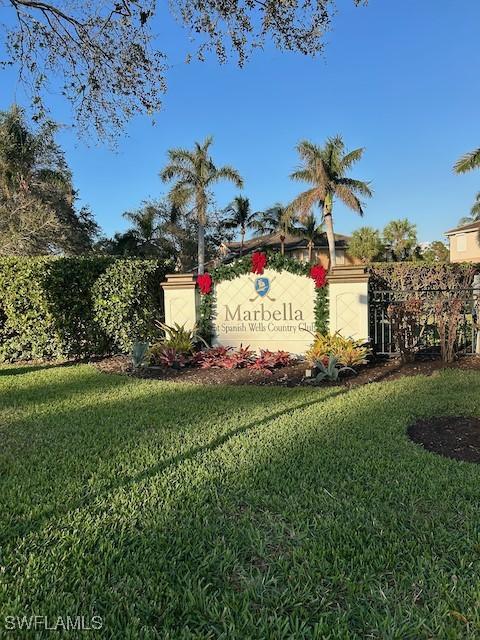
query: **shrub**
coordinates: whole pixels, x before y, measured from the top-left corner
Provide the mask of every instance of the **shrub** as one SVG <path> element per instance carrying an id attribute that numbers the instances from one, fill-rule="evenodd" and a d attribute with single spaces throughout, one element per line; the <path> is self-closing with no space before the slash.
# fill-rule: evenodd
<path id="1" fill-rule="evenodd" d="M 288 366 L 294 362 L 294 358 L 287 352 L 279 350 L 280 351 L 273 352 L 269 350 L 260 350 L 260 354 L 249 366 L 249 368 L 270 371 L 276 368 Z"/>
<path id="2" fill-rule="evenodd" d="M 174 368 L 176 369 L 181 368 L 189 364 L 189 358 L 185 354 L 178 351 L 172 347 L 167 347 L 161 343 L 158 343 L 151 348 L 149 352 L 149 361 L 151 365 L 156 365 L 168 368 Z"/>
<path id="3" fill-rule="evenodd" d="M 411 297 L 402 301 L 390 305 L 387 309 L 387 316 L 391 321 L 392 332 L 393 340 L 400 354 L 402 362 L 406 363 L 414 361 L 416 352 L 418 351 L 421 337 L 421 317 L 423 309 L 423 301 L 417 297 Z"/>
<path id="4" fill-rule="evenodd" d="M 95 320 L 91 291 L 96 280 L 112 262 L 113 258 L 99 257 L 62 258 L 42 257 L 2 257 L 0 261 L 0 360 L 5 361 L 24 359 L 70 357 L 82 357 L 92 354 L 104 353 L 108 348 L 109 338 Z"/>
<path id="5" fill-rule="evenodd" d="M 135 341 L 152 342 L 161 335 L 154 321 L 163 314 L 163 296 L 160 284 L 165 274 L 165 264 L 158 260 L 127 259 L 125 260 L 115 260 L 96 281 L 92 291 L 96 320 L 110 339 L 114 350 L 127 352 Z"/>
<path id="6" fill-rule="evenodd" d="M 107 354 L 116 349 L 128 353 L 137 338 L 149 339 L 154 332 L 152 318 L 161 315 L 163 307 L 160 282 L 166 269 L 160 261 L 128 260 L 102 256 L 84 257 L 0 257 L 0 361 L 42 358 L 75 358 Z"/>
<path id="7" fill-rule="evenodd" d="M 194 352 L 195 343 L 204 342 L 198 333 L 196 327 L 191 330 L 185 328 L 185 326 L 175 323 L 171 326 L 157 321 L 156 324 L 164 333 L 163 343 L 165 346 L 174 348 L 178 351 L 186 354 Z"/>
<path id="8" fill-rule="evenodd" d="M 230 369 L 243 368 L 249 365 L 254 360 L 254 352 L 247 347 L 240 346 L 235 352 L 232 347 L 217 346 L 198 353 L 196 364 L 205 369 L 214 368 L 221 368 Z"/>
<path id="9" fill-rule="evenodd" d="M 333 335 L 316 333 L 313 345 L 306 353 L 306 358 L 309 363 L 314 366 L 316 362 L 328 359 L 329 356 L 334 356 L 341 365 L 349 367 L 356 366 L 366 363 L 366 358 L 370 353 L 370 349 L 364 345 L 361 341 L 357 341 L 350 338 L 345 338 L 338 333 Z"/>

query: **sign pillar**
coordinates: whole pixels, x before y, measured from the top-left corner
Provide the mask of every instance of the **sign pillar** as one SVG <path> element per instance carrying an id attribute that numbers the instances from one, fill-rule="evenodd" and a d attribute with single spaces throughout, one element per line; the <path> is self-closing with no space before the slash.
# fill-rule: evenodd
<path id="1" fill-rule="evenodd" d="M 344 337 L 365 341 L 369 340 L 369 289 L 369 276 L 367 267 L 359 265 L 334 267 L 328 277 L 329 293 L 329 329 L 331 334 L 338 332 Z"/>
<path id="2" fill-rule="evenodd" d="M 170 326 L 176 323 L 190 330 L 196 325 L 199 316 L 198 312 L 199 304 L 199 296 L 196 285 L 196 279 L 195 274 L 166 274 L 166 281 L 161 283 L 164 293 L 165 319 L 165 323 Z"/>

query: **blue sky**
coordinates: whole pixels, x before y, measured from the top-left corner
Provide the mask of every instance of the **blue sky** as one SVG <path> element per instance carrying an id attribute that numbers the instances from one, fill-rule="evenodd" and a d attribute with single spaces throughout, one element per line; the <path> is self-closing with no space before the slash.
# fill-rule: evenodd
<path id="1" fill-rule="evenodd" d="M 480 22 L 480 1 L 468 0 L 370 0 L 367 8 L 355 8 L 350 0 L 338 0 L 338 9 L 323 57 L 313 59 L 268 48 L 255 54 L 242 70 L 233 61 L 221 67 L 213 58 L 205 63 L 181 63 L 188 48 L 187 34 L 169 18 L 162 18 L 162 46 L 170 52 L 173 65 L 168 75 L 169 88 L 162 112 L 155 117 L 155 126 L 147 116 L 139 117 L 129 124 L 116 151 L 78 141 L 73 131 L 65 129 L 58 138 L 66 152 L 82 202 L 90 205 L 107 235 L 126 227 L 121 212 L 139 205 L 144 198 L 161 196 L 166 190 L 157 176 L 170 146 L 187 146 L 211 133 L 215 139 L 213 154 L 216 162 L 233 164 L 245 178 L 245 192 L 256 211 L 278 201 L 288 202 L 301 187 L 288 179 L 297 162 L 295 146 L 302 137 L 321 143 L 328 136 L 341 132 L 349 148 L 366 146 L 365 158 L 355 167 L 351 176 L 371 180 L 375 197 L 367 203 L 364 221 L 337 203 L 335 211 L 336 230 L 347 234 L 364 223 L 381 229 L 391 218 L 407 217 L 417 224 L 421 241 L 437 239 L 468 212 L 476 191 L 480 190 L 480 172 L 462 176 L 453 175 L 452 165 L 459 155 L 480 145 L 480 99 L 478 29 Z M 0 108 L 7 108 L 14 99 L 25 102 L 13 72 L 2 72 Z M 217 203 L 225 206 L 237 192 L 226 184 L 216 190 Z M 68 106 L 53 98 L 53 118 L 68 123 Z"/>

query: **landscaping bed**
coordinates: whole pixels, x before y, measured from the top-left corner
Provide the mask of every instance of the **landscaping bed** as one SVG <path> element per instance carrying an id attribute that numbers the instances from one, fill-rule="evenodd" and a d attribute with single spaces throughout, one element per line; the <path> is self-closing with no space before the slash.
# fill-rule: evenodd
<path id="1" fill-rule="evenodd" d="M 98 369 L 106 373 L 126 374 L 142 378 L 210 385 L 226 384 L 238 385 L 277 386 L 293 387 L 308 384 L 304 377 L 308 364 L 302 362 L 272 370 L 271 373 L 246 369 L 222 369 L 218 368 L 202 369 L 187 367 L 178 369 L 157 367 L 143 367 L 133 371 L 130 359 L 126 356 L 116 356 L 100 360 L 94 364 Z M 409 364 L 404 364 L 398 359 L 394 358 L 374 361 L 356 368 L 357 375 L 350 374 L 340 378 L 337 384 L 352 387 L 385 380 L 394 380 L 406 376 L 435 374 L 445 368 L 480 370 L 480 356 L 465 356 L 446 366 L 439 358 L 428 357 Z M 326 382 L 323 385 L 331 385 L 334 383 Z"/>
<path id="2" fill-rule="evenodd" d="M 413 441 L 420 444 L 429 451 L 451 458 L 480 464 L 480 419 L 469 416 L 444 416 L 418 420 L 408 428 L 408 435 Z"/>

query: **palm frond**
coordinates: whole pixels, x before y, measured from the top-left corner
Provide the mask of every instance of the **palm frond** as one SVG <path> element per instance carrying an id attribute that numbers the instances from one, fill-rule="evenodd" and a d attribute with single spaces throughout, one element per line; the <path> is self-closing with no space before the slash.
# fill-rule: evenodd
<path id="1" fill-rule="evenodd" d="M 340 162 L 341 168 L 345 171 L 351 168 L 354 163 L 358 162 L 362 158 L 365 148 L 361 147 L 350 152 L 343 156 Z"/>
<path id="2" fill-rule="evenodd" d="M 195 182 L 196 180 L 196 176 L 190 168 L 183 166 L 179 164 L 170 163 L 161 170 L 159 174 L 160 179 L 164 182 L 168 182 L 176 178 L 186 181 Z"/>
<path id="3" fill-rule="evenodd" d="M 338 180 L 338 183 L 345 186 L 349 188 L 352 192 L 357 193 L 365 197 L 372 197 L 373 193 L 369 185 L 371 183 L 350 178 L 342 178 Z"/>
<path id="4" fill-rule="evenodd" d="M 454 172 L 461 174 L 470 171 L 476 168 L 480 168 L 480 148 L 478 148 L 461 157 L 454 165 Z"/>
<path id="5" fill-rule="evenodd" d="M 226 165 L 217 169 L 212 176 L 212 182 L 216 182 L 220 180 L 228 180 L 235 184 L 239 188 L 243 188 L 243 179 L 237 170 L 230 166 Z"/>
<path id="6" fill-rule="evenodd" d="M 303 217 L 307 216 L 315 205 L 322 203 L 326 195 L 322 188 L 314 187 L 301 193 L 289 204 L 288 208 L 291 212 L 296 213 Z"/>
<path id="7" fill-rule="evenodd" d="M 346 206 L 357 213 L 361 216 L 363 216 L 363 211 L 362 204 L 360 201 L 350 188 L 342 184 L 337 184 L 335 187 L 335 193 Z"/>
<path id="8" fill-rule="evenodd" d="M 475 222 L 480 220 L 480 193 L 479 191 L 476 195 L 474 203 L 472 206 L 470 211 L 471 215 L 471 222 Z"/>

